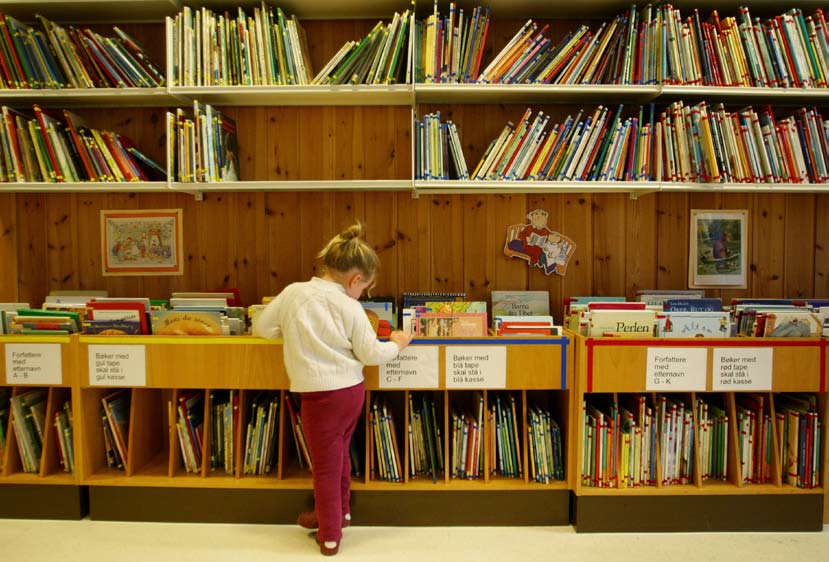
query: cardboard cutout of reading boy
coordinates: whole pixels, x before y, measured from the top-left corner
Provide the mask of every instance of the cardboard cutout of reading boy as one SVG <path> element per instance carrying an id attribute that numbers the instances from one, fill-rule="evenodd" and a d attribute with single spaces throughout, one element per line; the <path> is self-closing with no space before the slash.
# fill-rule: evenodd
<path id="1" fill-rule="evenodd" d="M 572 239 L 550 229 L 547 225 L 548 213 L 542 209 L 536 209 L 527 214 L 528 224 L 519 224 L 508 226 L 504 251 L 505 255 L 528 261 L 530 267 L 537 267 L 541 269 L 548 275 L 555 273 L 561 275 L 566 273 L 567 266 L 577 246 Z"/>

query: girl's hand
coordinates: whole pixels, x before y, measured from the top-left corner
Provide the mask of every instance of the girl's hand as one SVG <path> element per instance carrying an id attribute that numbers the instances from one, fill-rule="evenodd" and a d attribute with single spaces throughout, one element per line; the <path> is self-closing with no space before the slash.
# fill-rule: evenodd
<path id="1" fill-rule="evenodd" d="M 392 332 L 389 337 L 389 340 L 397 344 L 399 349 L 402 350 L 409 345 L 413 337 L 412 335 L 402 331 L 398 330 Z"/>

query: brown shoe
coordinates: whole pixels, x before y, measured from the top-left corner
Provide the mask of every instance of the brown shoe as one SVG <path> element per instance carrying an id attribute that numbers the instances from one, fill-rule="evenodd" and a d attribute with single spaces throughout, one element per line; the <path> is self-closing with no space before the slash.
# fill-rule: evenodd
<path id="1" fill-rule="evenodd" d="M 325 545 L 325 542 L 318 541 L 319 546 L 321 554 L 328 556 L 332 556 L 338 553 L 339 546 L 339 542 L 336 543 L 334 547 L 330 548 Z"/>
<path id="2" fill-rule="evenodd" d="M 318 518 L 314 510 L 309 512 L 303 512 L 298 516 L 297 523 L 300 526 L 306 529 L 315 530 L 319 528 Z M 342 528 L 347 528 L 350 524 L 350 519 L 344 516 L 342 522 Z"/>

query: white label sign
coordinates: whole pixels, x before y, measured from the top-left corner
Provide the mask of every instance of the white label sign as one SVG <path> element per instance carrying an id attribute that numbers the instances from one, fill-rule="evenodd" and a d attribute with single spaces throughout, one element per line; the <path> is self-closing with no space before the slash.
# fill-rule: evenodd
<path id="1" fill-rule="evenodd" d="M 499 389 L 506 387 L 506 346 L 446 346 L 445 353 L 446 388 L 479 388 Z"/>
<path id="2" fill-rule="evenodd" d="M 707 349 L 701 348 L 676 348 L 650 347 L 647 352 L 646 390 L 683 391 L 706 391 L 707 357 Z"/>
<path id="3" fill-rule="evenodd" d="M 59 385 L 63 383 L 62 376 L 62 360 L 60 344 L 6 344 L 5 349 L 6 383 L 10 385 Z"/>
<path id="4" fill-rule="evenodd" d="M 379 367 L 379 388 L 387 388 L 432 389 L 439 387 L 438 346 L 410 346 L 405 349 L 392 361 Z"/>
<path id="5" fill-rule="evenodd" d="M 773 350 L 769 348 L 714 348 L 713 353 L 713 379 L 712 390 L 720 390 L 733 391 L 750 390 L 769 391 L 772 387 L 772 372 Z"/>
<path id="6" fill-rule="evenodd" d="M 144 345 L 88 345 L 89 379 L 90 386 L 146 386 L 145 349 Z"/>

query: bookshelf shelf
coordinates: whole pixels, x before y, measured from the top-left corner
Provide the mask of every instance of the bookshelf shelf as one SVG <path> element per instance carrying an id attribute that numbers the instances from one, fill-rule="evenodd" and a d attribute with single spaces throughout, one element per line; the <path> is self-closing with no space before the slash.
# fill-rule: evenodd
<path id="1" fill-rule="evenodd" d="M 629 86 L 581 84 L 575 85 L 523 84 L 416 84 L 414 88 L 416 103 L 453 103 L 476 104 L 507 103 L 581 103 L 614 101 L 614 103 L 622 102 L 645 103 L 658 97 L 661 89 L 657 86 Z"/>
<path id="2" fill-rule="evenodd" d="M 170 192 L 167 182 L 70 182 L 58 183 L 28 182 L 22 183 L 6 182 L 0 184 L 0 192 L 13 193 L 111 193 L 118 192 L 122 193 L 145 192 Z"/>
<path id="3" fill-rule="evenodd" d="M 188 183 L 172 182 L 171 190 L 192 194 L 215 192 L 284 191 L 290 192 L 307 191 L 367 192 L 412 191 L 412 180 L 310 180 L 308 181 L 247 181 L 212 183 Z"/>
<path id="4" fill-rule="evenodd" d="M 0 11 L 7 12 L 24 21 L 34 21 L 34 16 L 38 14 L 60 22 L 134 22 L 151 21 L 156 22 L 165 16 L 172 15 L 181 8 L 181 0 L 12 0 L 0 0 Z"/>
<path id="5" fill-rule="evenodd" d="M 415 191 L 419 194 L 504 194 L 527 193 L 629 193 L 641 195 L 658 191 L 660 185 L 656 182 L 584 182 L 562 181 L 481 181 L 459 180 L 443 180 L 429 181 L 419 180 L 414 182 Z"/>
<path id="6" fill-rule="evenodd" d="M 805 88 L 731 87 L 693 86 L 670 86 L 666 85 L 661 87 L 658 97 L 660 101 L 672 101 L 676 100 L 691 101 L 705 100 L 709 102 L 738 103 L 752 102 L 766 104 L 784 104 L 823 103 L 829 100 L 829 88 Z"/>
<path id="7" fill-rule="evenodd" d="M 74 474 L 61 472 L 42 476 L 32 473 L 25 473 L 21 472 L 12 474 L 8 476 L 0 476 L 0 485 L 4 484 L 55 485 L 77 485 L 78 481 Z"/>
<path id="8" fill-rule="evenodd" d="M 168 88 L 163 87 L 155 88 L 95 88 L 83 89 L 76 88 L 54 89 L 0 89 L 0 104 L 18 107 L 26 107 L 36 103 L 44 107 L 73 108 L 80 108 L 87 107 L 91 108 L 148 107 L 162 107 L 173 106 L 186 103 L 185 99 L 179 98 L 169 92 Z"/>
<path id="9" fill-rule="evenodd" d="M 373 105 L 388 106 L 410 105 L 414 103 L 414 88 L 410 85 L 356 85 L 328 86 L 314 85 L 312 86 L 245 86 L 171 87 L 169 91 L 172 96 L 179 98 L 184 97 L 215 105 L 230 106 L 349 106 L 369 106 Z"/>

